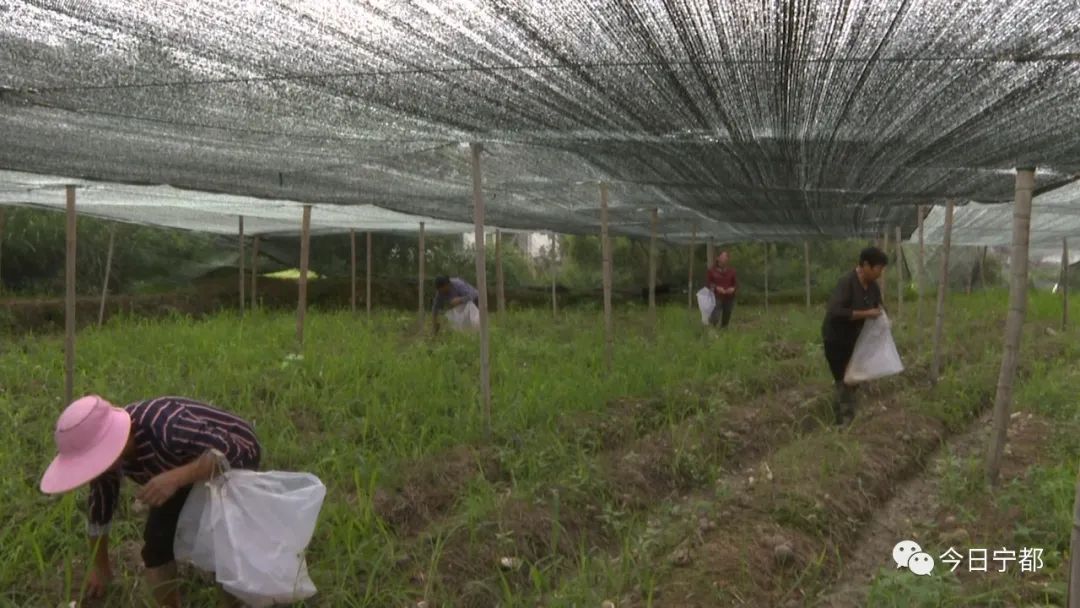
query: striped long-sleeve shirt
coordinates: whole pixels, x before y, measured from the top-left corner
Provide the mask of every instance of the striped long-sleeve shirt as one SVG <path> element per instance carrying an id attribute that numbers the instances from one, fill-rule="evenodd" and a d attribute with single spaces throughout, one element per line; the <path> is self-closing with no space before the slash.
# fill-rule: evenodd
<path id="1" fill-rule="evenodd" d="M 92 536 L 99 536 L 108 532 L 119 496 L 121 479 L 126 476 L 141 485 L 157 475 L 189 463 L 212 449 L 220 451 L 233 468 L 253 469 L 258 467 L 261 454 L 261 449 L 252 426 L 246 421 L 234 415 L 200 402 L 181 397 L 161 397 L 132 404 L 125 407 L 132 420 L 131 433 L 134 438 L 134 452 L 118 466 L 102 475 L 90 483 L 89 510 L 89 531 Z"/>

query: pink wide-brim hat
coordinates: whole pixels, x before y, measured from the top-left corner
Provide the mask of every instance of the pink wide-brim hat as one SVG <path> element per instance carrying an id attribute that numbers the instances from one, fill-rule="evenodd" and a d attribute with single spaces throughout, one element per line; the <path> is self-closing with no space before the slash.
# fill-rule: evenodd
<path id="1" fill-rule="evenodd" d="M 45 472 L 40 483 L 41 491 L 47 494 L 63 493 L 77 488 L 93 480 L 111 468 L 123 453 L 128 439 L 131 426 L 131 418 L 125 410 L 113 406 L 99 396 L 86 396 L 75 401 L 62 412 L 56 424 L 55 437 L 58 453 Z"/>

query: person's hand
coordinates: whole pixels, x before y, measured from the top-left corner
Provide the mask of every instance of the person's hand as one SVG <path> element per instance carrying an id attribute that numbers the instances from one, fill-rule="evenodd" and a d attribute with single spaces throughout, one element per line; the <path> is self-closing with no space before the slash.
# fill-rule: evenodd
<path id="1" fill-rule="evenodd" d="M 104 597 L 108 586 L 111 582 L 113 577 L 110 566 L 103 567 L 97 566 L 90 571 L 85 592 L 86 597 L 93 599 Z"/>
<path id="2" fill-rule="evenodd" d="M 882 311 L 880 307 L 879 307 L 866 311 L 867 318 L 873 319 L 882 316 Z"/>
<path id="3" fill-rule="evenodd" d="M 458 306 L 462 303 L 463 299 L 459 297 L 458 298 L 454 298 L 450 300 L 450 307 L 453 308 Z"/>
<path id="4" fill-rule="evenodd" d="M 159 507 L 172 497 L 181 486 L 182 484 L 177 475 L 175 469 L 158 475 L 150 479 L 141 489 L 137 494 L 137 498 L 141 501 L 152 507 Z"/>

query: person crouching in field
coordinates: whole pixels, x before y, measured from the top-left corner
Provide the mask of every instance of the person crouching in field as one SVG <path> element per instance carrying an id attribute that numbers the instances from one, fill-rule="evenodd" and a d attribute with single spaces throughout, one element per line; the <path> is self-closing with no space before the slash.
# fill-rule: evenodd
<path id="1" fill-rule="evenodd" d="M 440 328 L 439 313 L 469 302 L 479 305 L 479 292 L 467 282 L 459 278 L 450 278 L 443 275 L 435 278 L 436 293 L 433 302 L 432 312 L 434 332 L 437 334 Z"/>
<path id="2" fill-rule="evenodd" d="M 855 386 L 844 384 L 845 372 L 852 357 L 856 342 L 865 320 L 879 317 L 882 313 L 882 299 L 880 289 L 876 282 L 883 273 L 888 261 L 886 254 L 876 247 L 868 247 L 860 253 L 858 266 L 840 279 L 828 303 L 822 330 L 825 356 L 835 382 L 836 392 L 833 406 L 837 425 L 847 424 L 854 418 L 856 402 Z"/>
<path id="3" fill-rule="evenodd" d="M 65 493 L 89 483 L 89 533 L 94 557 L 87 590 L 90 597 L 102 597 L 112 577 L 108 548 L 108 532 L 119 499 L 121 479 L 126 476 L 142 486 L 136 497 L 150 507 L 144 531 L 142 554 L 147 581 L 158 605 L 173 608 L 182 606 L 176 585 L 177 571 L 174 559 L 173 544 L 180 512 L 194 483 L 211 479 L 218 469 L 221 456 L 234 468 L 257 469 L 262 451 L 251 424 L 238 417 L 200 402 L 180 397 L 160 397 L 117 408 L 98 396 L 86 396 L 75 401 L 61 413 L 54 430 L 58 453 L 42 477 L 39 488 L 47 494 Z M 241 605 L 222 593 L 223 605 Z"/>

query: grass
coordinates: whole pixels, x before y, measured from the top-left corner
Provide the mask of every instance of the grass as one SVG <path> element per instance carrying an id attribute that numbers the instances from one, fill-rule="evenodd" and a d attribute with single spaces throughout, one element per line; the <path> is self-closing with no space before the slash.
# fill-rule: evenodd
<path id="1" fill-rule="evenodd" d="M 721 474 L 728 454 L 708 442 L 723 429 L 725 412 L 793 386 L 827 387 L 827 375 L 817 342 L 821 313 L 794 307 L 773 307 L 768 317 L 748 306 L 736 310 L 734 332 L 703 332 L 696 314 L 677 306 L 661 309 L 657 339 L 647 340 L 642 309 L 629 305 L 616 316 L 616 363 L 610 376 L 602 372 L 603 327 L 594 311 L 517 312 L 492 324 L 493 440 L 484 442 L 475 337 L 448 333 L 435 340 L 417 337 L 415 315 L 380 313 L 371 322 L 345 313 L 310 313 L 302 359 L 294 358 L 294 318 L 280 314 L 221 315 L 196 322 L 180 317 L 156 320 L 120 319 L 79 334 L 77 393 L 99 393 L 118 405 L 162 394 L 180 394 L 219 405 L 252 419 L 263 443 L 266 468 L 311 471 L 325 481 L 329 492 L 307 560 L 320 593 L 308 606 L 401 606 L 425 597 L 454 606 L 466 591 L 481 605 L 584 605 L 637 588 L 646 599 L 661 577 L 654 555 L 685 531 L 672 523 L 682 506 L 658 499 L 637 506 L 611 471 L 628 454 L 641 454 L 649 465 L 650 446 L 663 445 L 656 475 L 686 488 L 702 487 Z M 1 465 L 11 472 L 0 484 L 6 510 L 0 528 L 0 606 L 55 606 L 80 586 L 85 549 L 82 493 L 56 498 L 40 496 L 35 486 L 54 449 L 50 428 L 63 405 L 62 341 L 49 335 L 7 341 L 0 404 Z M 447 461 L 462 448 L 478 451 L 483 473 L 472 467 L 432 521 L 408 532 L 387 520 L 376 498 L 382 492 L 394 493 L 409 483 L 416 469 Z M 996 378 L 994 351 L 999 331 L 965 372 L 972 376 L 943 378 L 943 395 L 971 397 L 926 402 L 921 406 L 958 428 L 971 416 L 970 400 Z M 1003 297 L 954 297 L 949 340 L 963 342 L 971 325 L 1005 309 Z M 859 446 L 811 436 L 784 456 L 796 462 L 809 449 L 835 451 L 843 457 L 818 464 L 820 478 L 844 474 Z M 137 548 L 142 522 L 123 498 L 114 533 L 113 548 Z M 138 606 L 141 590 L 128 571 L 113 591 L 108 606 Z M 899 330 L 898 341 L 910 351 L 920 347 L 918 328 L 912 322 Z M 501 569 L 497 557 L 526 556 L 520 572 Z M 191 583 L 192 605 L 208 605 L 210 595 Z M 1033 305 L 1033 317 L 1053 315 L 1046 297 Z"/>

